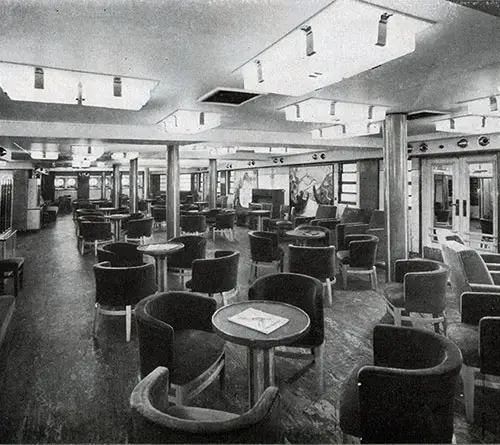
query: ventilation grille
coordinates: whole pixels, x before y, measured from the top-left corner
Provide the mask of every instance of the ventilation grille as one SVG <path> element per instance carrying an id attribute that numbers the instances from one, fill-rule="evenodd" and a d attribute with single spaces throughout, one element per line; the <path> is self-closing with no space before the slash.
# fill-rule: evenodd
<path id="1" fill-rule="evenodd" d="M 216 88 L 198 99 L 199 102 L 212 104 L 234 106 L 238 106 L 243 104 L 260 96 L 261 94 L 245 90 L 225 88 Z"/>
<path id="2" fill-rule="evenodd" d="M 417 111 L 409 113 L 408 112 L 407 119 L 408 121 L 427 118 L 438 117 L 448 114 L 448 113 L 443 112 L 439 111 L 425 110 L 419 110 L 421 111 Z"/>

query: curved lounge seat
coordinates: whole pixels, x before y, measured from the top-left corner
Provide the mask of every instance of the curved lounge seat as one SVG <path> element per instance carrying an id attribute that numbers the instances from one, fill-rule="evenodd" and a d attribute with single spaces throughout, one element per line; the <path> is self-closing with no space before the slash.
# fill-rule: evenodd
<path id="1" fill-rule="evenodd" d="M 182 282 L 183 282 L 186 271 L 191 271 L 193 261 L 199 259 L 204 259 L 206 256 L 206 247 L 207 241 L 206 237 L 195 235 L 182 235 L 168 240 L 169 243 L 182 243 L 185 247 L 182 249 L 169 255 L 168 260 L 168 270 L 180 274 Z"/>
<path id="2" fill-rule="evenodd" d="M 97 249 L 97 254 L 98 262 L 109 261 L 113 267 L 121 267 L 136 266 L 144 264 L 143 258 L 143 254 L 137 250 L 137 244 L 125 242 L 112 242 L 103 245 Z"/>

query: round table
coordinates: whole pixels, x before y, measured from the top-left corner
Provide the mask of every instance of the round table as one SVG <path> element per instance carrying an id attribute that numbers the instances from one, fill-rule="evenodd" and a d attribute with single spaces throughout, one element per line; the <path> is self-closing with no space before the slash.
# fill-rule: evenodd
<path id="1" fill-rule="evenodd" d="M 229 304 L 217 310 L 212 317 L 212 322 L 214 330 L 217 334 L 226 340 L 247 347 L 248 367 L 249 381 L 248 379 L 249 400 L 250 408 L 254 405 L 266 388 L 274 385 L 274 347 L 287 345 L 302 337 L 308 332 L 310 325 L 310 318 L 304 311 L 297 307 L 285 303 L 260 300 L 253 300 Z M 263 333 L 230 320 L 230 318 L 250 308 L 288 319 L 287 323 L 267 334 Z"/>
<path id="2" fill-rule="evenodd" d="M 105 218 L 109 220 L 113 223 L 113 230 L 115 242 L 118 242 L 120 239 L 121 225 L 121 221 L 129 217 L 131 215 L 127 214 L 113 214 L 109 215 L 105 215 Z"/>
<path id="3" fill-rule="evenodd" d="M 250 213 L 249 214 L 257 217 L 257 230 L 262 232 L 263 228 L 263 217 L 266 216 L 270 216 L 271 212 L 270 210 L 252 210 L 248 212 Z"/>
<path id="4" fill-rule="evenodd" d="M 205 207 L 209 205 L 209 202 L 207 201 L 197 201 L 193 203 L 198 206 L 198 210 L 200 210 L 200 211 Z"/>
<path id="5" fill-rule="evenodd" d="M 167 291 L 167 256 L 184 248 L 184 244 L 180 243 L 157 243 L 155 244 L 150 244 L 139 246 L 138 245 L 137 250 L 147 255 L 154 257 L 156 266 L 156 273 L 158 289 L 159 292 Z"/>
<path id="6" fill-rule="evenodd" d="M 285 231 L 286 235 L 290 237 L 295 239 L 297 245 L 305 246 L 309 240 L 315 240 L 322 239 L 326 237 L 326 233 L 324 231 L 312 229 L 293 229 L 295 230 Z"/>
<path id="7" fill-rule="evenodd" d="M 108 215 L 112 212 L 118 210 L 118 208 L 112 207 L 100 207 L 98 210 L 106 215 Z"/>

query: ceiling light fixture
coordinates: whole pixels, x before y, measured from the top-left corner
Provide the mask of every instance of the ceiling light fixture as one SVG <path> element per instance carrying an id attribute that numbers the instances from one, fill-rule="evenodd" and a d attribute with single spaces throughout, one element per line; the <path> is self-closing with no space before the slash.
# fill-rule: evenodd
<path id="1" fill-rule="evenodd" d="M 219 126 L 221 122 L 221 117 L 219 113 L 188 110 L 177 110 L 162 121 L 165 131 L 176 134 L 196 134 Z"/>
<path id="2" fill-rule="evenodd" d="M 491 96 L 488 97 L 477 99 L 466 102 L 469 115 L 500 116 L 500 96 Z"/>
<path id="3" fill-rule="evenodd" d="M 92 73 L 34 66 L 4 62 L 0 62 L 0 86 L 11 100 L 49 103 L 70 104 L 117 109 L 139 110 L 150 100 L 150 92 L 159 82 L 151 80 Z"/>
<path id="4" fill-rule="evenodd" d="M 367 135 L 372 135 L 380 133 L 381 126 L 380 123 L 358 122 L 353 122 L 349 123 L 336 125 L 319 129 L 312 130 L 311 133 L 313 139 L 338 139 L 362 136 Z"/>
<path id="5" fill-rule="evenodd" d="M 244 88 L 260 92 L 299 96 L 342 80 L 415 51 L 415 35 L 432 24 L 429 20 L 359 0 L 337 0 L 306 21 L 242 66 L 244 81 Z"/>
<path id="6" fill-rule="evenodd" d="M 71 145 L 72 152 L 74 157 L 77 156 L 95 160 L 101 157 L 104 153 L 106 147 L 100 146 L 94 146 L 82 144 L 82 145 Z"/>
<path id="7" fill-rule="evenodd" d="M 474 116 L 461 116 L 438 121 L 435 122 L 436 131 L 461 133 L 468 134 L 493 133 L 500 131 L 500 117 Z"/>
<path id="8" fill-rule="evenodd" d="M 30 155 L 32 159 L 37 160 L 57 160 L 59 157 L 58 144 L 48 143 L 31 143 L 30 148 Z"/>
<path id="9" fill-rule="evenodd" d="M 356 121 L 365 121 L 372 122 L 384 120 L 386 115 L 387 107 L 356 103 L 343 102 L 324 99 L 311 98 L 283 108 L 285 112 L 286 119 L 290 121 L 303 122 L 328 123 L 342 123 Z"/>

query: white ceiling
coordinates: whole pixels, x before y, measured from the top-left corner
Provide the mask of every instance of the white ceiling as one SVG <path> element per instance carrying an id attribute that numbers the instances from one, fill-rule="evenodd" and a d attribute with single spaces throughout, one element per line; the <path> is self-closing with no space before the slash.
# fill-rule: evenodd
<path id="1" fill-rule="evenodd" d="M 500 63 L 500 18 L 455 4 L 446 0 L 368 0 L 374 3 L 431 20 L 436 23 L 418 35 L 416 52 L 300 98 L 269 94 L 237 107 L 201 104 L 196 99 L 217 87 L 243 88 L 242 73 L 236 69 L 329 4 L 331 0 L 76 0 L 2 0 L 0 28 L 0 61 L 152 79 L 159 81 L 149 102 L 139 111 L 127 111 L 71 105 L 58 105 L 12 101 L 5 95 L 0 95 L 0 134 L 4 139 L 29 149 L 30 142 L 60 142 L 61 153 L 69 153 L 69 146 L 79 140 L 102 140 L 112 151 L 137 149 L 134 144 L 145 145 L 139 152 L 164 158 L 164 144 L 176 140 L 183 144 L 199 142 L 204 146 L 261 146 L 318 147 L 308 132 L 315 125 L 286 121 L 280 108 L 309 96 L 387 106 L 394 112 L 409 112 L 421 110 L 460 111 L 464 100 L 500 93 Z M 193 136 L 173 138 L 155 125 L 178 108 L 222 112 L 222 127 Z M 409 121 L 409 136 L 428 137 L 434 130 L 430 120 Z M 361 138 L 354 141 L 338 141 L 334 145 L 380 146 L 380 138 Z M 324 149 L 332 145 L 331 141 L 318 144 Z"/>

